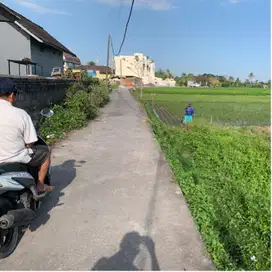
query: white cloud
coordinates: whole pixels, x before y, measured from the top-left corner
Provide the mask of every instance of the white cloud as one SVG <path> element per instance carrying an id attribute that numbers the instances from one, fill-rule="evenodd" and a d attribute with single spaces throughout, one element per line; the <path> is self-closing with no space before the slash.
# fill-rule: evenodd
<path id="1" fill-rule="evenodd" d="M 32 0 L 16 0 L 17 3 L 25 7 L 30 9 L 35 12 L 44 14 L 49 13 L 53 14 L 66 15 L 70 15 L 70 14 L 64 11 L 57 10 L 44 7 L 36 3 Z"/>
<path id="2" fill-rule="evenodd" d="M 173 0 L 135 0 L 135 6 L 145 7 L 150 8 L 154 10 L 168 10 L 174 7 L 172 1 Z M 123 3 L 131 5 L 131 0 L 96 0 L 96 1 L 101 3 L 113 5 Z"/>

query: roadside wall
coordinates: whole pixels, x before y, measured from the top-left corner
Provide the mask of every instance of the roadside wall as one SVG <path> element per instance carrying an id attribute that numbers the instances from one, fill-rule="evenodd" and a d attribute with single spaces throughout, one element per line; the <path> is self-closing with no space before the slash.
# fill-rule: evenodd
<path id="1" fill-rule="evenodd" d="M 120 81 L 120 85 L 123 86 L 132 86 L 133 84 L 137 87 L 140 87 L 142 83 L 142 80 L 139 78 L 131 77 L 133 78 L 121 78 Z"/>
<path id="2" fill-rule="evenodd" d="M 15 106 L 16 106 L 25 110 L 29 113 L 32 119 L 35 126 L 37 126 L 37 124 L 40 119 L 40 111 L 44 108 L 48 107 L 52 107 L 52 105 L 62 103 L 65 97 L 67 88 L 69 88 L 74 82 L 74 80 L 64 79 L 38 78 L 20 77 L 16 77 L 8 77 L 15 81 L 18 91 L 17 100 Z"/>

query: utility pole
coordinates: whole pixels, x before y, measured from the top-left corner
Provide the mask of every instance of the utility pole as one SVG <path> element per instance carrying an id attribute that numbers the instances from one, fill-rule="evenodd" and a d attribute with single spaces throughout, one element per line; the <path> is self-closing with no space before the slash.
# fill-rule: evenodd
<path id="1" fill-rule="evenodd" d="M 109 33 L 108 37 L 108 41 L 107 52 L 107 57 L 106 72 L 106 84 L 108 91 L 109 89 L 109 81 L 108 76 L 109 70 L 108 72 L 109 66 L 110 50 L 110 41 L 111 37 Z"/>

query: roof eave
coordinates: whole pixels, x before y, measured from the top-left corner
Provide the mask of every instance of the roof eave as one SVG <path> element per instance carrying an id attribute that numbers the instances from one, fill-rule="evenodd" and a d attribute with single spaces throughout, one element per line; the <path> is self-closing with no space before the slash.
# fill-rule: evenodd
<path id="1" fill-rule="evenodd" d="M 31 32 L 26 28 L 23 26 L 17 21 L 13 22 L 32 37 L 38 41 L 38 42 L 43 43 L 43 41 Z"/>
<path id="2" fill-rule="evenodd" d="M 4 8 L 1 8 L 0 11 L 0 22 L 4 22 L 13 23 L 19 18 L 16 15 L 8 11 Z"/>
<path id="3" fill-rule="evenodd" d="M 14 23 L 27 33 L 36 40 L 41 43 L 47 44 L 49 46 L 56 49 L 57 50 L 66 52 L 74 56 L 77 56 L 74 53 L 68 50 L 64 50 L 60 48 L 49 43 L 45 42 L 41 39 L 35 35 L 33 33 L 23 26 L 17 21 L 14 22 Z"/>

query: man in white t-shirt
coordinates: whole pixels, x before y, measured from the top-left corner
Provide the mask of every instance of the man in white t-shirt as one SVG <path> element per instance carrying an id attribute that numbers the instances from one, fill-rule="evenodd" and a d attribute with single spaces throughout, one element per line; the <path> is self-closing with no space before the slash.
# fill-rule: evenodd
<path id="1" fill-rule="evenodd" d="M 48 146 L 36 145 L 32 145 L 38 140 L 36 132 L 30 116 L 23 109 L 17 108 L 12 105 L 15 101 L 17 92 L 15 84 L 8 78 L 0 78 L 0 165 L 3 163 L 8 163 L 17 162 L 27 164 L 31 167 L 35 167 L 39 169 L 37 187 L 37 191 L 40 193 L 46 191 L 51 191 L 53 187 L 43 184 L 49 167 L 50 161 L 50 152 Z"/>

